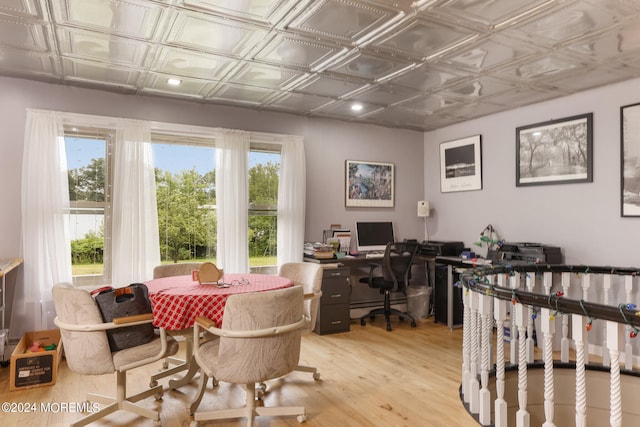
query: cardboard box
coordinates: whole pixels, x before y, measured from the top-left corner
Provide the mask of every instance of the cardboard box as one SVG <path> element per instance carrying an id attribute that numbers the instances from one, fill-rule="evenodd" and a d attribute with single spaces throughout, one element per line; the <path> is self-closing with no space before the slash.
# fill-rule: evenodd
<path id="1" fill-rule="evenodd" d="M 10 390 L 13 391 L 29 389 L 34 387 L 49 386 L 55 384 L 57 376 L 57 372 L 62 354 L 62 344 L 60 330 L 51 330 L 30 332 L 26 332 L 17 345 L 11 355 L 10 368 Z M 44 347 L 48 346 L 55 343 L 57 349 L 39 352 L 27 352 L 34 342 L 38 342 Z"/>

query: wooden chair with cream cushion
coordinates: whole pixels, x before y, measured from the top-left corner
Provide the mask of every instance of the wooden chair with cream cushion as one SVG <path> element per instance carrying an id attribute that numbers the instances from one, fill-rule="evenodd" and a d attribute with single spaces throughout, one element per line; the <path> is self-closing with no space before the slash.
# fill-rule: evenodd
<path id="1" fill-rule="evenodd" d="M 109 345 L 107 330 L 144 324 L 152 322 L 152 314 L 148 314 L 116 319 L 112 322 L 104 323 L 98 306 L 89 292 L 67 283 L 60 283 L 53 287 L 53 300 L 57 316 L 53 321 L 60 329 L 67 365 L 74 372 L 84 375 L 100 375 L 116 372 L 116 398 L 92 394 L 88 395 L 86 399 L 107 405 L 70 425 L 74 427 L 86 425 L 109 414 L 119 410 L 125 410 L 153 420 L 155 425 L 160 425 L 160 413 L 134 404 L 140 400 L 153 395 L 162 397 L 162 386 L 153 387 L 132 396 L 127 396 L 126 385 L 126 374 L 128 370 L 152 363 L 177 352 L 178 346 L 176 341 L 161 329 L 159 336 L 152 337 L 150 342 L 112 352 Z"/>
<path id="2" fill-rule="evenodd" d="M 174 357 L 167 357 L 162 366 L 163 370 L 151 376 L 151 380 L 150 385 L 153 386 L 157 385 L 157 380 L 163 378 L 174 375 L 190 368 L 189 362 L 192 358 L 193 347 L 192 342 L 192 328 L 179 331 L 167 331 L 170 335 L 184 338 L 185 342 L 185 356 L 186 360 Z M 156 266 L 153 271 L 153 279 L 176 276 L 191 275 L 193 270 L 199 270 L 203 263 L 201 262 L 186 262 L 184 263 L 178 263 L 164 264 Z M 176 365 L 169 369 L 169 364 Z"/>
<path id="3" fill-rule="evenodd" d="M 270 291 L 235 294 L 229 297 L 225 305 L 221 328 L 217 328 L 212 320 L 201 317 L 197 317 L 194 330 L 195 358 L 201 369 L 200 388 L 195 407 L 199 405 L 209 377 L 214 378 L 218 381 L 241 385 L 246 395 L 246 403 L 244 407 L 209 411 L 195 412 L 192 427 L 197 426 L 200 421 L 240 418 L 247 418 L 247 427 L 252 425 L 254 416 L 297 416 L 298 422 L 304 422 L 306 418 L 304 407 L 272 407 L 256 406 L 255 390 L 256 384 L 284 376 L 296 368 L 299 358 L 301 338 L 301 329 L 306 328 L 306 321 L 303 315 L 304 292 L 301 286 L 294 286 L 288 288 Z M 201 328 L 221 338 L 200 343 L 197 339 Z"/>
<path id="4" fill-rule="evenodd" d="M 316 322 L 320 299 L 322 295 L 322 281 L 323 271 L 322 267 L 318 264 L 306 262 L 290 262 L 282 265 L 279 270 L 279 275 L 287 278 L 295 283 L 293 284 L 303 286 L 305 297 L 303 312 L 307 323 L 307 328 L 302 333 L 309 333 L 314 330 Z M 296 371 L 308 372 L 312 373 L 315 380 L 320 380 L 320 375 L 317 368 L 303 365 L 298 365 Z"/>

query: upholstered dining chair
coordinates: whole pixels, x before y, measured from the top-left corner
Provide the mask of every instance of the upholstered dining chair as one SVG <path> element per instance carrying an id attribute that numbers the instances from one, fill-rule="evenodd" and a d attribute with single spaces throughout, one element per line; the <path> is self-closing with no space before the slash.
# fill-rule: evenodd
<path id="1" fill-rule="evenodd" d="M 314 330 L 316 323 L 319 304 L 322 293 L 321 289 L 322 285 L 323 269 L 319 264 L 304 262 L 290 262 L 282 265 L 279 270 L 279 275 L 288 278 L 296 285 L 303 286 L 305 297 L 303 312 L 304 316 L 307 321 L 307 327 L 302 333 L 309 333 Z M 296 371 L 308 372 L 312 373 L 314 380 L 320 380 L 320 374 L 316 367 L 301 365 L 297 365 Z"/>
<path id="2" fill-rule="evenodd" d="M 391 308 L 391 291 L 405 293 L 410 281 L 412 264 L 418 248 L 418 242 L 391 242 L 387 244 L 381 263 L 372 263 L 368 277 L 360 279 L 371 287 L 379 289 L 380 293 L 384 294 L 384 303 L 383 307 L 372 310 L 361 317 L 361 325 L 366 325 L 366 318 L 374 319 L 377 315 L 384 315 L 386 322 L 386 330 L 391 332 L 392 328 L 390 318 L 391 314 L 399 316 L 400 320 L 404 320 L 405 317 L 411 319 L 411 327 L 416 327 L 416 321 L 410 314 Z M 375 272 L 381 270 L 382 275 L 376 275 Z"/>
<path id="3" fill-rule="evenodd" d="M 169 334 L 175 337 L 182 337 L 185 342 L 185 360 L 174 357 L 167 357 L 162 366 L 163 370 L 152 375 L 150 379 L 150 386 L 156 386 L 159 379 L 174 375 L 182 371 L 189 369 L 189 362 L 192 357 L 193 348 L 192 341 L 192 328 L 179 331 L 168 331 Z M 184 263 L 178 263 L 162 264 L 154 267 L 153 274 L 153 279 L 168 277 L 187 275 L 191 274 L 193 270 L 198 270 L 202 264 L 201 262 L 186 262 Z M 169 365 L 176 365 L 170 369 Z"/>
<path id="4" fill-rule="evenodd" d="M 91 294 L 68 283 L 58 283 L 53 288 L 53 300 L 57 316 L 53 321 L 60 329 L 67 365 L 74 372 L 84 375 L 99 375 L 116 372 L 116 398 L 99 395 L 89 394 L 86 399 L 107 405 L 70 425 L 74 427 L 86 425 L 118 410 L 125 410 L 153 420 L 155 425 L 160 425 L 160 416 L 159 412 L 135 405 L 141 399 L 154 395 L 159 399 L 162 395 L 162 386 L 154 387 L 132 396 L 127 396 L 126 379 L 127 371 L 159 360 L 178 351 L 178 343 L 166 334 L 164 330 L 160 330 L 159 337 L 153 336 L 150 342 L 112 352 L 107 337 L 107 330 L 144 324 L 152 322 L 152 314 L 131 316 L 127 318 L 117 318 L 107 323 L 103 322 L 100 310 Z"/>
<path id="5" fill-rule="evenodd" d="M 306 418 L 304 407 L 271 407 L 257 406 L 255 392 L 256 384 L 283 376 L 293 371 L 298 364 L 301 340 L 301 330 L 307 326 L 302 312 L 304 297 L 302 286 L 294 286 L 288 288 L 270 291 L 236 294 L 230 296 L 225 305 L 221 327 L 217 328 L 212 320 L 198 316 L 194 328 L 195 358 L 201 369 L 199 392 L 195 400 L 195 408 L 199 407 L 209 376 L 217 381 L 241 385 L 246 395 L 246 405 L 240 408 L 226 409 L 204 412 L 195 411 L 192 427 L 197 426 L 200 421 L 236 418 L 247 418 L 247 426 L 252 426 L 254 416 L 297 416 L 298 422 L 304 422 Z M 201 328 L 221 338 L 200 343 L 197 339 Z"/>

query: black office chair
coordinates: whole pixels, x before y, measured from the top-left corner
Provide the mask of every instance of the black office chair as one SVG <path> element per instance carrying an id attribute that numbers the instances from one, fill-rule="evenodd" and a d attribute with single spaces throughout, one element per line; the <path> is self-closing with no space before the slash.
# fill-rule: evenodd
<path id="1" fill-rule="evenodd" d="M 384 256 L 381 263 L 371 264 L 369 276 L 360 280 L 362 283 L 368 283 L 370 287 L 380 289 L 380 293 L 384 294 L 384 307 L 372 310 L 367 314 L 361 317 L 361 325 L 366 325 L 366 318 L 368 317 L 373 320 L 377 315 L 384 315 L 387 323 L 387 330 L 391 332 L 390 314 L 398 315 L 401 321 L 406 317 L 411 319 L 411 327 L 416 327 L 416 321 L 411 315 L 392 308 L 390 299 L 392 291 L 405 293 L 411 277 L 411 269 L 414 257 L 418 248 L 418 242 L 393 242 L 386 245 Z M 374 273 L 379 266 L 382 270 L 382 276 L 374 276 Z"/>

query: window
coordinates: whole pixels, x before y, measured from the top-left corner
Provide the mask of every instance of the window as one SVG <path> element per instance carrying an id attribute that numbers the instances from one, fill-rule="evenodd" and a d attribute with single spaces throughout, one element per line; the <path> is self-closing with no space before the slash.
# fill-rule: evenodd
<path id="1" fill-rule="evenodd" d="M 210 138 L 185 137 L 152 132 L 152 146 L 155 170 L 161 262 L 166 263 L 196 260 L 216 262 L 217 208 L 215 181 L 215 141 Z M 65 141 L 68 168 L 70 201 L 69 220 L 71 235 L 72 272 L 75 284 L 94 285 L 110 283 L 111 201 L 112 157 L 116 147 L 109 129 L 82 129 L 65 127 Z M 275 145 L 252 144 L 249 156 L 249 215 L 248 224 L 250 269 L 265 272 L 276 272 L 276 266 L 278 181 L 280 168 L 280 151 L 274 151 Z"/>
<path id="2" fill-rule="evenodd" d="M 65 128 L 65 146 L 67 157 L 70 208 L 68 214 L 70 237 L 71 237 L 72 273 L 77 284 L 97 284 L 108 283 L 110 278 L 110 223 L 104 219 L 110 217 L 110 204 L 111 198 L 109 181 L 111 174 L 111 161 L 112 139 L 108 130 L 96 129 Z"/>

